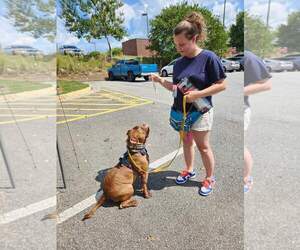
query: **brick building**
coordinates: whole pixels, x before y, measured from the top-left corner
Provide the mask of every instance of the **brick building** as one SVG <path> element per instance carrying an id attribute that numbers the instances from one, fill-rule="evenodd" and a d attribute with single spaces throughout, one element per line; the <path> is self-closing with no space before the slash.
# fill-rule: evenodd
<path id="1" fill-rule="evenodd" d="M 133 39 L 123 42 L 122 45 L 123 54 L 126 55 L 130 56 L 147 57 L 151 57 L 154 55 L 153 52 L 147 49 L 146 49 L 149 45 L 149 40 L 147 39 L 143 39 L 135 38 L 137 39 Z"/>

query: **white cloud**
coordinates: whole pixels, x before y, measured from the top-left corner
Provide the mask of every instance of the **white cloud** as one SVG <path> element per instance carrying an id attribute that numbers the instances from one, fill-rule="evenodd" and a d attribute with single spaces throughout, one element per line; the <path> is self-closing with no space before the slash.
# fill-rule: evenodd
<path id="1" fill-rule="evenodd" d="M 59 46 L 63 44 L 69 44 L 76 45 L 80 40 L 74 35 L 67 31 L 64 21 L 62 19 L 57 17 L 57 28 L 56 41 L 58 45 Z"/>
<path id="2" fill-rule="evenodd" d="M 270 8 L 270 12 L 269 23 L 270 27 L 275 28 L 282 24 L 286 24 L 288 15 L 294 10 L 289 7 L 289 5 L 288 1 L 278 1 L 278 0 L 275 2 L 271 2 Z M 266 23 L 268 8 L 268 2 L 266 1 L 247 1 L 245 5 L 245 10 L 247 10 L 251 15 L 260 17 L 262 21 Z"/>
<path id="3" fill-rule="evenodd" d="M 235 24 L 236 18 L 237 13 L 238 15 L 238 8 L 237 4 L 234 4 L 230 2 L 228 2 L 226 3 L 225 16 L 225 26 L 228 27 L 232 24 Z M 218 16 L 222 23 L 223 22 L 224 4 L 222 3 L 215 3 L 212 10 L 214 15 Z"/>
<path id="4" fill-rule="evenodd" d="M 122 7 L 117 10 L 117 14 L 121 13 L 121 11 L 124 15 L 124 20 L 125 18 L 124 23 L 126 28 L 129 28 L 129 25 L 132 19 L 136 18 L 137 14 L 133 7 L 127 4 L 124 4 Z"/>
<path id="5" fill-rule="evenodd" d="M 0 15 L 1 30 L 0 43 L 2 47 L 6 47 L 12 45 L 20 44 L 29 45 L 33 45 L 36 39 L 35 39 L 31 36 L 28 34 L 23 33 L 16 31 L 16 29 L 10 24 L 9 20 L 1 16 Z"/>

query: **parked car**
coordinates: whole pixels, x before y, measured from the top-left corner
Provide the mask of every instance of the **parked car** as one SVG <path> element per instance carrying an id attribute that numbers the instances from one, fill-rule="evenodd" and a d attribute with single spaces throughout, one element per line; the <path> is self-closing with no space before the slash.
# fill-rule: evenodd
<path id="1" fill-rule="evenodd" d="M 234 56 L 227 58 L 226 59 L 230 61 L 234 61 L 239 63 L 240 66 L 239 71 L 245 70 L 244 69 L 244 67 L 242 62 L 244 55 L 244 53 L 241 53 L 237 54 Z"/>
<path id="2" fill-rule="evenodd" d="M 240 63 L 237 61 L 233 61 L 222 58 L 221 61 L 224 68 L 225 72 L 229 72 L 238 71 L 240 70 Z"/>
<path id="3" fill-rule="evenodd" d="M 83 51 L 77 47 L 73 45 L 63 45 L 59 48 L 59 52 L 62 54 L 67 55 L 83 55 Z"/>
<path id="4" fill-rule="evenodd" d="M 163 77 L 168 77 L 168 76 L 173 74 L 173 67 L 175 63 L 178 60 L 176 59 L 172 61 L 161 69 L 160 74 Z"/>
<path id="5" fill-rule="evenodd" d="M 108 72 L 109 80 L 113 80 L 117 78 L 124 79 L 125 79 L 131 82 L 135 81 L 136 77 L 144 77 L 144 78 L 147 82 L 151 73 L 156 73 L 158 72 L 158 68 L 157 64 L 140 64 L 139 61 L 135 60 L 118 60 L 112 67 L 108 69 Z"/>
<path id="6" fill-rule="evenodd" d="M 294 66 L 293 70 L 300 70 L 300 54 L 295 54 L 293 55 L 289 55 L 282 57 L 278 58 L 274 58 L 277 60 L 284 61 L 290 61 L 292 62 Z"/>
<path id="7" fill-rule="evenodd" d="M 283 61 L 271 59 L 265 59 L 263 60 L 269 72 L 280 72 L 289 70 L 293 70 L 294 67 L 293 62 L 289 61 Z"/>
<path id="8" fill-rule="evenodd" d="M 43 55 L 42 51 L 39 50 L 30 46 L 22 45 L 12 45 L 12 46 L 4 48 L 4 52 L 8 54 L 15 55 L 33 56 L 41 56 Z"/>

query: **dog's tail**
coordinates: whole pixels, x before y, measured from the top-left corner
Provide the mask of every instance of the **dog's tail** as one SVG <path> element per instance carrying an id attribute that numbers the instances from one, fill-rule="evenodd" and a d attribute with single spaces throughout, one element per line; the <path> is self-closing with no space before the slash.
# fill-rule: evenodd
<path id="1" fill-rule="evenodd" d="M 82 220 L 83 221 L 92 217 L 95 213 L 97 209 L 103 205 L 106 199 L 105 195 L 103 194 L 99 199 L 97 202 L 88 213 L 85 214 Z"/>

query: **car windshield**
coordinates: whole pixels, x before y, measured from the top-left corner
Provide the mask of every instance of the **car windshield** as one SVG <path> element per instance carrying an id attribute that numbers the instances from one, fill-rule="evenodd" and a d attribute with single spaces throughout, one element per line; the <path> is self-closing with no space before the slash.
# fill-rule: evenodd
<path id="1" fill-rule="evenodd" d="M 69 49 L 79 49 L 75 46 L 65 46 L 62 48 Z"/>
<path id="2" fill-rule="evenodd" d="M 30 46 L 26 46 L 18 45 L 14 45 L 10 47 L 13 49 L 34 49 Z"/>
<path id="3" fill-rule="evenodd" d="M 133 65 L 138 65 L 139 64 L 138 61 L 134 60 L 129 60 L 131 61 L 127 61 L 126 64 Z"/>

